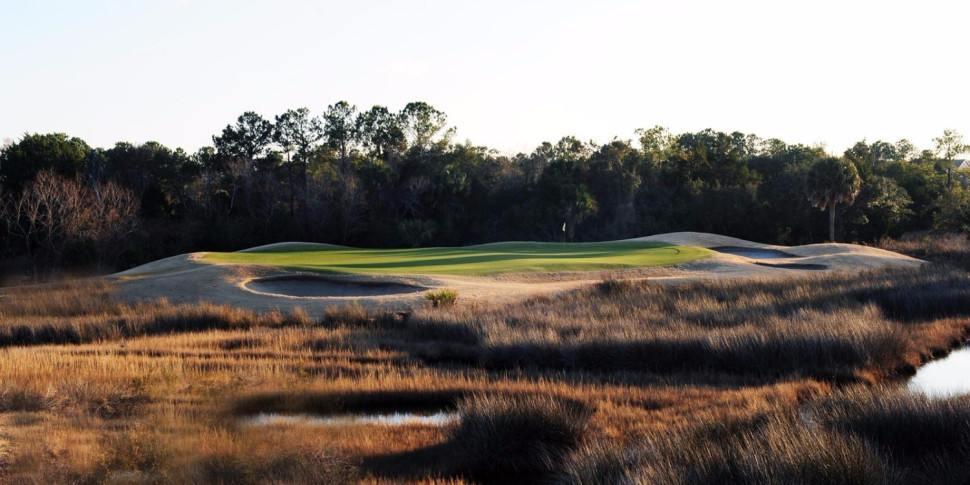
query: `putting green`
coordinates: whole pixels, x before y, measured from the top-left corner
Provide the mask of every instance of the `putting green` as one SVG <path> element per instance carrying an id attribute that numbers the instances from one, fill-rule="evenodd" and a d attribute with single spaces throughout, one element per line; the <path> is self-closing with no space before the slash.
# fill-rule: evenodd
<path id="1" fill-rule="evenodd" d="M 295 244 L 231 253 L 208 253 L 202 259 L 206 262 L 269 265 L 301 270 L 329 273 L 432 274 L 449 275 L 482 275 L 517 272 L 586 271 L 678 264 L 711 255 L 708 249 L 691 246 L 678 246 L 651 242 L 618 241 L 593 243 L 555 243 L 521 242 L 497 243 L 473 246 L 406 249 L 365 249 L 328 245 Z"/>

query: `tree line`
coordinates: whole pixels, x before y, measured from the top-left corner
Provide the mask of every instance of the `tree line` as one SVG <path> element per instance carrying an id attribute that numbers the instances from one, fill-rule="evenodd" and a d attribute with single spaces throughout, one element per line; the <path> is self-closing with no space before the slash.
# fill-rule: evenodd
<path id="1" fill-rule="evenodd" d="M 381 105 L 363 110 L 341 100 L 318 115 L 303 107 L 268 118 L 246 111 L 212 138 L 213 144 L 191 153 L 150 142 L 137 145 L 121 141 L 110 148 L 93 148 L 83 140 L 60 133 L 27 134 L 0 150 L 0 230 L 5 260 L 29 261 L 35 265 L 94 264 L 115 268 L 196 250 L 234 250 L 287 239 L 369 247 L 449 246 L 507 240 L 584 241 L 616 239 L 683 230 L 703 231 L 780 244 L 819 242 L 838 235 L 841 240 L 867 242 L 913 230 L 965 231 L 970 223 L 970 194 L 965 176 L 955 168 L 954 157 L 968 150 L 960 134 L 947 129 L 930 149 L 918 150 L 911 142 L 860 141 L 836 158 L 823 148 L 712 130 L 675 134 L 662 127 L 638 130 L 636 140 L 615 139 L 602 145 L 568 136 L 512 156 L 466 142 L 456 142 L 446 114 L 423 102 L 412 102 L 396 113 Z"/>

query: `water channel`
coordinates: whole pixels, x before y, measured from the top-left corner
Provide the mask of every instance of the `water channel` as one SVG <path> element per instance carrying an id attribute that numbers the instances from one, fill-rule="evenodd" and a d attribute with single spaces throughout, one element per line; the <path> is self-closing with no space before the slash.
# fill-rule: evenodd
<path id="1" fill-rule="evenodd" d="M 398 412 L 383 414 L 335 415 L 330 416 L 307 414 L 297 414 L 293 415 L 273 413 L 263 413 L 248 417 L 243 420 L 243 424 L 253 426 L 295 425 L 300 426 L 344 426 L 369 424 L 387 426 L 420 425 L 442 426 L 457 420 L 459 415 L 455 412 L 441 411 L 433 414 L 404 413 Z"/>
<path id="2" fill-rule="evenodd" d="M 947 357 L 926 363 L 918 369 L 916 375 L 911 378 L 907 384 L 907 389 L 912 392 L 920 392 L 932 398 L 945 398 L 970 393 L 970 346 L 966 346 L 950 353 Z"/>

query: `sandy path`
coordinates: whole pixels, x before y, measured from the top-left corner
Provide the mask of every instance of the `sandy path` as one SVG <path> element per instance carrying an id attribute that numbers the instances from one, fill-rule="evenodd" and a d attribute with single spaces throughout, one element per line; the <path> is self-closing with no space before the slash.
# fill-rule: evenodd
<path id="1" fill-rule="evenodd" d="M 201 262 L 202 253 L 187 254 L 164 259 L 111 276 L 118 284 L 120 297 L 129 302 L 163 298 L 176 303 L 190 303 L 204 300 L 262 311 L 273 309 L 288 311 L 298 307 L 314 315 L 329 307 L 357 303 L 370 308 L 403 309 L 425 304 L 423 296 L 426 290 L 447 287 L 457 289 L 461 301 L 484 302 L 509 302 L 543 294 L 553 294 L 600 282 L 606 277 L 625 279 L 648 279 L 668 284 L 718 278 L 788 278 L 816 274 L 822 271 L 857 272 L 869 269 L 918 266 L 924 262 L 910 257 L 874 248 L 847 244 L 820 244 L 791 247 L 767 245 L 713 234 L 683 232 L 632 239 L 713 248 L 726 247 L 779 250 L 794 257 L 759 259 L 718 252 L 705 259 L 665 268 L 641 268 L 613 271 L 507 274 L 480 277 L 431 275 L 315 275 L 277 268 L 251 265 L 220 265 Z"/>

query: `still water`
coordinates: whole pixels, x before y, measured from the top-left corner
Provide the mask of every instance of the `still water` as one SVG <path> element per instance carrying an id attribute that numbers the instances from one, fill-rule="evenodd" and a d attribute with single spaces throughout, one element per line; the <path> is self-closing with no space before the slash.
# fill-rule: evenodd
<path id="1" fill-rule="evenodd" d="M 970 346 L 952 352 L 947 357 L 930 362 L 919 368 L 915 376 L 908 382 L 907 389 L 913 392 L 920 392 L 932 398 L 943 398 L 970 393 Z"/>
<path id="2" fill-rule="evenodd" d="M 418 424 L 425 425 L 442 426 L 458 419 L 458 414 L 453 412 L 441 412 L 432 414 L 396 413 L 361 415 L 342 415 L 326 416 L 307 414 L 290 415 L 271 413 L 263 413 L 243 419 L 243 424 L 255 426 L 292 425 L 303 426 L 340 426 L 374 424 L 372 425 L 397 426 Z"/>

